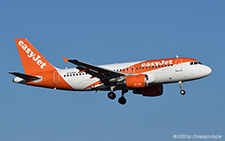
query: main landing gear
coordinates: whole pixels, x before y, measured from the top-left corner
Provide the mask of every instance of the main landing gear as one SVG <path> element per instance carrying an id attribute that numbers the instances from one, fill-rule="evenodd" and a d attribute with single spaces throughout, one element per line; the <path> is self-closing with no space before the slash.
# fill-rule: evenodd
<path id="1" fill-rule="evenodd" d="M 112 91 L 115 91 L 113 89 L 116 87 L 110 87 L 110 91 L 111 90 L 108 94 L 108 97 L 112 100 L 114 100 L 116 98 L 116 94 Z"/>
<path id="2" fill-rule="evenodd" d="M 125 93 L 129 91 L 127 90 L 122 90 L 122 95 L 118 100 L 119 103 L 123 105 L 126 104 L 127 101 L 124 96 Z"/>
<path id="3" fill-rule="evenodd" d="M 183 95 L 187 94 L 186 93 L 184 89 L 183 91 L 183 83 L 184 82 L 180 81 L 178 83 L 180 87 L 181 91 L 180 89 L 180 94 Z"/>
<path id="4" fill-rule="evenodd" d="M 126 104 L 127 101 L 124 96 L 125 93 L 129 91 L 127 90 L 122 90 L 122 95 L 118 100 L 119 103 L 123 105 Z M 114 100 L 116 98 L 116 94 L 112 91 L 108 93 L 108 97 L 112 100 Z"/>
<path id="5" fill-rule="evenodd" d="M 108 96 L 111 100 L 114 100 L 116 98 L 116 94 L 114 92 L 110 92 L 109 91 Z"/>

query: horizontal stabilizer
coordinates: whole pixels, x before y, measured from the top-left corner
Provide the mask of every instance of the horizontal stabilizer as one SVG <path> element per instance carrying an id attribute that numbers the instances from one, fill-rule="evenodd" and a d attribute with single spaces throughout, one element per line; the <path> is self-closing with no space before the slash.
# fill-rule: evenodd
<path id="1" fill-rule="evenodd" d="M 23 79 L 27 81 L 34 81 L 40 79 L 39 77 L 28 75 L 16 72 L 8 72 L 11 74 Z"/>

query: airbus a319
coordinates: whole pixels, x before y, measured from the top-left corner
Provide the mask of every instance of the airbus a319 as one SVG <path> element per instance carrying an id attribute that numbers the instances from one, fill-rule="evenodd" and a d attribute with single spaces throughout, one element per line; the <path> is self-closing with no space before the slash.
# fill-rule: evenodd
<path id="1" fill-rule="evenodd" d="M 56 89 L 78 91 L 109 91 L 108 96 L 112 100 L 116 98 L 114 91 L 121 90 L 122 92 L 121 97 L 117 100 L 121 105 L 125 104 L 127 100 L 125 99 L 124 94 L 130 90 L 135 94 L 140 94 L 144 96 L 153 97 L 163 95 L 163 84 L 172 83 L 178 83 L 180 87 L 180 93 L 184 96 L 186 92 L 183 88 L 183 82 L 199 79 L 208 76 L 212 72 L 211 68 L 199 62 L 198 60 L 190 58 L 183 58 L 179 57 L 153 60 L 122 63 L 103 65 L 97 66 L 74 59 L 68 59 L 63 57 L 65 62 L 69 62 L 77 66 L 75 68 L 63 69 L 57 68 L 47 61 L 27 39 L 23 38 L 19 39 L 15 39 L 16 43 L 25 73 L 13 72 L 8 72 L 16 76 L 13 80 L 13 82 L 27 85 Z"/>

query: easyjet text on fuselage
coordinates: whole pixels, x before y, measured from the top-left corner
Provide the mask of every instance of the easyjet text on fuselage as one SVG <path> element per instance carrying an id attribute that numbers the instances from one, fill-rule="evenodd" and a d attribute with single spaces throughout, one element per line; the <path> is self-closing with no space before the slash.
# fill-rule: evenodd
<path id="1" fill-rule="evenodd" d="M 158 66 L 161 65 L 159 66 L 164 65 L 172 65 L 173 64 L 173 60 L 160 60 L 162 61 L 154 62 L 150 62 L 142 63 L 141 66 L 144 67 L 154 66 Z"/>

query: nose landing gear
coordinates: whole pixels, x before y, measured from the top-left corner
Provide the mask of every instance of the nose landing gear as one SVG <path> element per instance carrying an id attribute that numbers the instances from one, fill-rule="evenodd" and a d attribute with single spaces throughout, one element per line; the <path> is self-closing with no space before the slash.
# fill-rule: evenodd
<path id="1" fill-rule="evenodd" d="M 183 88 L 183 83 L 184 82 L 180 81 L 178 83 L 180 87 L 181 91 L 180 89 L 180 94 L 183 95 L 187 94 L 186 93 L 185 89 L 184 91 Z"/>
<path id="2" fill-rule="evenodd" d="M 182 90 L 180 91 L 181 95 L 185 95 L 186 94 L 185 90 Z"/>

